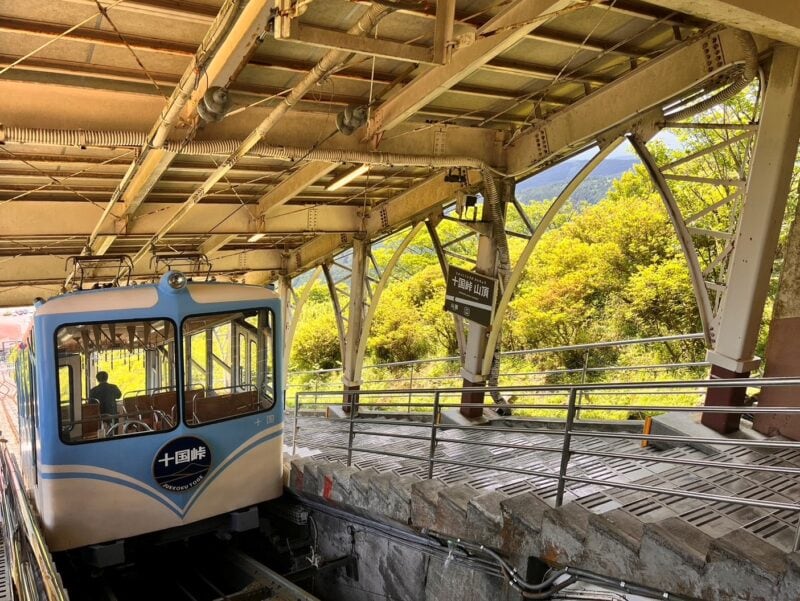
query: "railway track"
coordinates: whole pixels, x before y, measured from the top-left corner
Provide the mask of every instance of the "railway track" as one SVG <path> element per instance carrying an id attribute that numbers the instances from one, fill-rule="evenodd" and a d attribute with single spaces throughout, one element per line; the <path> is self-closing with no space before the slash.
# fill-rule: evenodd
<path id="1" fill-rule="evenodd" d="M 77 557 L 65 554 L 56 558 L 65 585 L 71 597 L 88 601 L 140 601 L 144 599 L 168 599 L 176 601 L 317 601 L 319 600 L 265 564 L 251 553 L 212 536 L 164 545 L 144 547 L 124 565 L 102 570 L 86 570 Z"/>

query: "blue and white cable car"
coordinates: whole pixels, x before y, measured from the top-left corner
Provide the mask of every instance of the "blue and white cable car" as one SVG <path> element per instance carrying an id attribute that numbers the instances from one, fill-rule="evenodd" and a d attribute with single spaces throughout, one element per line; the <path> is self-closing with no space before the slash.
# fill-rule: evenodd
<path id="1" fill-rule="evenodd" d="M 66 550 L 180 526 L 244 508 L 282 495 L 282 392 L 280 380 L 282 354 L 280 302 L 276 294 L 266 288 L 228 283 L 192 283 L 180 272 L 170 271 L 157 284 L 83 291 L 59 296 L 37 305 L 29 338 L 17 355 L 21 452 L 25 483 L 37 506 L 51 551 Z"/>

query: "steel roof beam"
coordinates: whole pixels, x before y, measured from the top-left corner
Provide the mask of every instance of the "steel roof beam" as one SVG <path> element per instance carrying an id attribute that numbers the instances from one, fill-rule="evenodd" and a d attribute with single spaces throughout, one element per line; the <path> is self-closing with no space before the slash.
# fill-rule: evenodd
<path id="1" fill-rule="evenodd" d="M 238 237 L 236 234 L 215 234 L 206 239 L 198 248 L 199 253 L 203 254 L 210 258 L 218 251 Z"/>
<path id="2" fill-rule="evenodd" d="M 557 68 L 525 62 L 501 58 L 497 58 L 482 66 L 482 69 L 495 72 L 514 74 L 547 81 L 551 81 L 559 77 L 560 70 Z M 589 72 L 583 73 L 579 71 L 567 77 L 561 76 L 560 81 L 567 83 L 588 83 L 598 85 L 603 85 L 613 80 L 612 77 L 595 74 Z M 457 91 L 457 85 L 452 89 Z"/>
<path id="3" fill-rule="evenodd" d="M 619 46 L 616 42 L 609 40 L 600 40 L 593 36 L 588 39 L 582 35 L 576 35 L 546 27 L 542 27 L 526 36 L 527 39 L 545 42 L 593 52 L 622 56 L 640 59 L 649 58 L 649 52 L 643 49 L 635 47 L 629 44 Z"/>
<path id="4" fill-rule="evenodd" d="M 185 0 L 178 2 L 171 0 L 127 0 L 121 3 L 117 3 L 112 0 L 100 0 L 101 4 L 107 7 L 113 6 L 115 10 L 122 10 L 156 16 L 165 16 L 175 19 L 207 24 L 213 21 L 218 12 L 217 8 L 210 4 L 197 3 Z M 96 0 L 66 0 L 71 3 L 96 7 Z"/>
<path id="5" fill-rule="evenodd" d="M 633 17 L 648 21 L 660 21 L 669 26 L 684 27 L 696 27 L 702 25 L 701 21 L 684 15 L 677 15 L 669 11 L 663 10 L 629 0 L 617 0 L 612 3 L 595 5 L 597 8 L 619 14 Z M 457 11 L 455 15 L 455 22 L 460 25 L 478 23 L 480 18 L 472 14 Z M 403 9 L 396 12 L 412 15 L 420 18 L 429 19 L 436 18 L 433 13 L 419 10 Z M 372 0 L 355 0 L 362 4 L 367 4 Z"/>
<path id="6" fill-rule="evenodd" d="M 140 205 L 177 154 L 160 148 L 179 121 L 190 122 L 196 118 L 196 106 L 208 88 L 219 85 L 225 87 L 236 77 L 260 42 L 269 17 L 268 0 L 251 0 L 243 6 L 225 2 L 197 53 L 195 60 L 189 65 L 152 130 L 139 158 L 133 163 L 109 202 L 106 210 L 98 222 L 89 240 L 90 250 L 94 255 L 111 246 L 105 242 L 101 245 L 95 243 L 95 238 L 106 222 L 113 217 L 112 210 L 120 199 L 124 206 L 122 218 L 129 219 L 134 217 Z M 186 130 L 185 136 L 190 135 L 190 130 Z M 202 73 L 197 70 L 202 66 Z"/>
<path id="7" fill-rule="evenodd" d="M 172 231 L 172 235 L 251 235 L 255 233 L 299 233 L 320 231 L 329 232 L 357 232 L 362 226 L 363 210 L 361 206 L 323 205 L 312 204 L 279 206 L 272 210 L 268 219 L 257 227 L 258 217 L 242 205 L 209 203 L 196 206 L 196 213 L 179 224 Z M 57 202 L 20 200 L 4 205 L 0 227 L 0 239 L 48 236 L 77 237 L 88 237 L 97 218 L 102 212 L 100 208 L 84 201 L 69 201 Z M 148 203 L 143 206 L 143 216 L 123 229 L 116 229 L 116 223 L 107 223 L 97 236 L 152 236 L 167 218 L 178 209 L 179 204 Z M 213 228 L 205 224 L 216 224 Z M 59 219 L 51 218 L 57 214 Z"/>
<path id="8" fill-rule="evenodd" d="M 730 29 L 717 33 L 711 33 L 692 40 L 677 47 L 596 91 L 589 96 L 554 114 L 545 121 L 529 130 L 515 141 L 507 151 L 508 172 L 521 175 L 557 154 L 582 143 L 589 143 L 605 132 L 619 127 L 641 115 L 685 93 L 711 77 L 720 74 L 735 64 L 745 59 L 745 53 Z M 717 38 L 722 50 L 717 58 L 709 60 L 705 48 L 712 37 Z"/>
<path id="9" fill-rule="evenodd" d="M 752 32 L 796 46 L 800 46 L 800 10 L 795 0 L 658 0 L 657 5 L 666 8 Z"/>
<path id="10" fill-rule="evenodd" d="M 9 33 L 30 34 L 51 38 L 60 37 L 66 40 L 71 40 L 112 47 L 123 47 L 127 46 L 114 31 L 85 27 L 80 27 L 65 34 L 65 24 L 26 20 L 3 16 L 0 20 L 0 31 Z M 191 57 L 195 54 L 196 46 L 185 43 L 134 35 L 125 32 L 125 39 L 130 47 L 136 50 L 141 50 L 179 56 Z"/>
<path id="11" fill-rule="evenodd" d="M 114 5 L 114 10 L 134 12 L 157 16 L 167 16 L 175 19 L 198 23 L 210 23 L 218 11 L 213 5 L 196 3 L 183 0 L 177 3 L 173 0 L 127 0 L 122 3 Z M 699 20 L 683 15 L 676 15 L 662 9 L 669 4 L 659 0 L 655 7 L 628 0 L 618 0 L 610 5 L 598 5 L 601 9 L 649 21 L 662 21 L 668 26 L 690 27 L 699 26 Z M 435 18 L 435 13 L 403 8 L 395 12 L 431 20 Z M 475 20 L 464 12 L 455 12 L 455 22 L 461 25 Z M 95 0 L 65 0 L 71 3 L 95 7 Z M 369 5 L 372 0 L 356 0 L 360 4 Z M 112 0 L 101 0 L 102 5 L 111 6 Z M 775 3 L 783 0 L 770 0 Z"/>
<path id="12" fill-rule="evenodd" d="M 462 185 L 444 181 L 444 173 L 437 173 L 410 190 L 391 199 L 374 208 L 364 220 L 361 233 L 370 239 L 390 231 L 394 231 L 416 219 L 424 218 L 428 213 L 438 210 L 443 202 L 453 198 Z M 296 275 L 310 268 L 349 246 L 353 240 L 351 235 L 319 235 L 299 248 L 288 253 L 284 266 L 285 274 Z M 250 283 L 265 283 L 269 281 L 264 274 L 248 274 L 245 279 Z"/>
<path id="13" fill-rule="evenodd" d="M 336 168 L 338 164 L 317 161 L 313 161 L 306 164 L 289 174 L 287 178 L 279 182 L 268 192 L 260 197 L 258 201 L 258 209 L 261 216 L 267 216 L 277 208 L 285 204 L 313 184 Z"/>
<path id="14" fill-rule="evenodd" d="M 140 85 L 142 93 L 157 94 L 149 77 L 139 69 L 132 69 L 101 65 L 83 65 L 61 60 L 32 58 L 15 67 L 16 75 L 26 71 L 59 75 L 67 77 L 86 77 L 120 84 L 121 91 L 132 86 Z M 512 89 L 503 89 L 480 86 L 456 85 L 449 91 L 453 93 L 495 99 L 515 99 L 520 95 Z M 278 96 L 285 88 L 248 83 L 233 83 L 229 89 L 236 96 L 246 96 L 261 99 L 267 96 Z M 306 105 L 318 105 L 328 108 L 333 104 L 343 106 L 364 104 L 362 97 L 337 94 L 320 99 L 308 98 L 301 101 Z M 513 72 L 547 81 L 553 81 L 551 77 L 543 75 L 541 70 L 530 69 L 517 65 L 511 68 L 507 64 L 494 69 L 503 72 Z M 173 87 L 180 81 L 178 75 L 149 72 L 158 85 Z M 571 98 L 544 93 L 538 102 L 559 106 L 564 106 L 572 102 Z M 394 81 L 389 75 L 377 73 L 374 83 L 381 87 L 390 85 Z M 609 79 L 597 78 L 564 78 L 561 83 L 566 84 L 591 80 L 595 84 Z M 0 54 L 0 67 L 10 65 L 19 57 Z M 363 73 L 357 77 L 353 73 L 344 78 L 369 83 L 370 73 Z M 440 112 L 447 109 L 431 107 L 420 112 Z M 307 72 L 298 66 L 284 69 L 291 72 Z M 85 80 L 81 79 L 74 82 L 79 85 L 85 85 Z M 450 109 L 449 115 L 457 115 L 458 111 Z M 71 85 L 70 81 L 62 80 L 63 85 Z M 338 72 L 331 77 L 341 77 Z M 268 65 L 264 68 L 272 68 L 276 65 Z"/>
<path id="15" fill-rule="evenodd" d="M 359 54 L 419 64 L 435 64 L 432 51 L 429 47 L 404 43 L 396 41 L 355 35 L 337 30 L 302 24 L 295 18 L 291 23 L 289 35 L 285 37 L 275 37 L 275 39 L 301 43 L 310 46 L 329 49 L 344 50 Z"/>
<path id="16" fill-rule="evenodd" d="M 473 44 L 454 52 L 448 64 L 431 68 L 417 77 L 373 112 L 368 129 L 369 137 L 375 137 L 384 132 L 392 129 L 491 60 L 518 42 L 542 23 L 539 19 L 545 14 L 564 8 L 573 4 L 568 0 L 518 0 L 477 30 L 478 38 Z"/>
<path id="17" fill-rule="evenodd" d="M 0 272 L 0 288 L 5 286 L 44 283 L 63 283 L 65 275 L 65 260 L 63 256 L 26 256 L 18 257 L 12 262 L 8 262 Z M 281 269 L 282 261 L 282 252 L 277 250 L 247 250 L 249 251 L 230 253 L 216 258 L 212 265 L 212 273 L 243 273 L 247 271 L 277 271 Z M 149 265 L 149 261 L 144 261 L 139 267 L 134 270 L 133 277 L 152 277 L 152 270 Z M 0 304 L 4 303 L 0 298 Z"/>
<path id="18" fill-rule="evenodd" d="M 141 70 L 94 65 L 84 68 L 71 63 L 49 59 L 30 59 L 17 68 L 50 72 L 79 73 L 84 76 L 109 77 L 129 81 L 150 82 Z M 495 58 L 483 67 L 492 71 L 517 74 L 547 81 L 555 79 L 560 72 L 557 68 Z M 148 38 L 126 34 L 126 39 L 131 48 L 157 53 L 189 57 L 195 54 L 195 46 L 191 44 Z M 63 24 L 40 22 L 9 18 L 0 18 L 0 31 L 55 37 L 63 34 Z M 115 47 L 124 48 L 125 44 L 117 35 L 109 31 L 85 28 L 79 28 L 66 35 L 64 39 Z M 252 56 L 247 68 L 289 71 L 294 73 L 307 72 L 314 64 L 291 59 L 272 58 L 268 61 Z M 395 81 L 395 75 L 367 70 L 346 69 L 330 74 L 332 78 L 387 85 Z M 562 82 L 586 82 L 600 85 L 608 82 L 612 78 L 587 74 L 562 78 Z M 154 74 L 159 84 L 174 85 L 179 79 L 177 75 L 167 74 Z M 244 93 L 263 94 L 275 93 L 265 88 L 260 91 L 251 86 L 240 88 L 234 85 L 233 89 Z M 0 65 L 10 64 L 19 57 L 0 55 Z M 457 93 L 461 91 L 458 85 L 451 89 Z M 559 43 L 564 43 L 563 39 L 557 36 Z M 487 90 L 487 95 L 491 96 L 493 91 Z"/>

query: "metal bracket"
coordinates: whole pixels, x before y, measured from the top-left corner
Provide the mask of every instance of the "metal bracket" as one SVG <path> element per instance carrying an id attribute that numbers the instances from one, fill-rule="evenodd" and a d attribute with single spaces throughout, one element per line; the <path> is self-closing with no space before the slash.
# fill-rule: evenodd
<path id="1" fill-rule="evenodd" d="M 103 267 L 108 268 L 116 268 L 116 275 L 112 277 L 108 287 L 117 287 L 121 285 L 122 278 L 125 278 L 125 286 L 130 285 L 130 280 L 134 265 L 131 259 L 128 255 L 103 255 L 101 256 L 72 256 L 67 258 L 66 264 L 66 268 L 69 272 L 70 263 L 72 263 L 72 268 L 71 272 L 74 276 L 69 279 L 75 280 L 77 275 L 77 281 L 76 288 L 82 291 L 87 267 L 95 272 Z"/>
<path id="2" fill-rule="evenodd" d="M 151 261 L 151 267 L 155 273 L 159 273 L 160 269 L 170 270 L 175 265 L 185 266 L 182 270 L 188 275 L 193 275 L 204 276 L 206 281 L 210 281 L 210 276 L 212 265 L 208 258 L 205 254 L 197 253 L 167 252 L 154 252 Z"/>

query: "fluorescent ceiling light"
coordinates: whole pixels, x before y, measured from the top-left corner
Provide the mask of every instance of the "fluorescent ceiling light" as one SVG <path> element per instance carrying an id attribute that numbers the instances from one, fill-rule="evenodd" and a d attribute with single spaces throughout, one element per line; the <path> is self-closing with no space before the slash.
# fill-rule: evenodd
<path id="1" fill-rule="evenodd" d="M 267 234 L 263 233 L 256 233 L 254 234 L 248 238 L 248 242 L 256 242 L 263 238 Z"/>
<path id="2" fill-rule="evenodd" d="M 335 191 L 347 184 L 357 177 L 365 173 L 369 170 L 369 165 L 362 164 L 344 175 L 329 185 L 326 189 L 328 191 Z"/>

